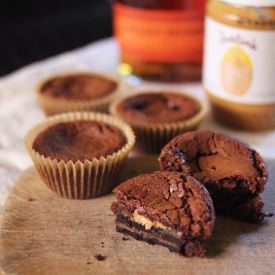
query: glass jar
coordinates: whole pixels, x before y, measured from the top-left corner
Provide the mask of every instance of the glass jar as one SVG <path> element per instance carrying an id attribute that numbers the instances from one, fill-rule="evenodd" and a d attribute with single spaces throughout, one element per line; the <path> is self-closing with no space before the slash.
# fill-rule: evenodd
<path id="1" fill-rule="evenodd" d="M 118 0 L 113 4 L 114 24 L 114 31 L 120 47 L 121 53 L 121 63 L 118 70 L 124 75 L 136 75 L 146 79 L 166 81 L 195 81 L 201 79 L 203 42 L 203 21 L 205 0 Z"/>
<path id="2" fill-rule="evenodd" d="M 257 130 L 271 129 L 275 127 L 275 0 L 253 0 L 249 1 L 245 0 L 209 0 L 206 8 L 207 12 L 205 30 L 204 66 L 203 75 L 203 83 L 212 106 L 213 113 L 217 120 L 228 125 L 242 129 Z"/>

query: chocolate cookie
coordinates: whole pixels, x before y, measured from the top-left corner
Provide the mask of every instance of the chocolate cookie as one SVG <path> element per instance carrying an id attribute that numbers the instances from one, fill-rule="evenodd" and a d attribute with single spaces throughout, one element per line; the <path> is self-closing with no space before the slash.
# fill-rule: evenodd
<path id="1" fill-rule="evenodd" d="M 158 244 L 167 247 L 170 251 L 177 252 L 185 256 L 204 256 L 206 252 L 205 241 L 211 237 L 214 228 L 215 216 L 214 210 L 211 198 L 207 190 L 197 180 L 190 176 L 185 177 L 182 173 L 172 172 L 156 172 L 151 174 L 144 174 L 131 179 L 123 183 L 114 189 L 117 201 L 113 203 L 111 209 L 116 215 L 116 228 L 118 232 L 125 233 L 132 236 L 138 240 L 142 240 L 152 244 Z"/>
<path id="2" fill-rule="evenodd" d="M 262 211 L 263 206 L 263 202 L 260 196 L 267 181 L 267 168 L 262 158 L 256 151 L 246 144 L 234 138 L 218 133 L 207 131 L 198 131 L 186 133 L 176 137 L 165 146 L 162 151 L 159 158 L 161 170 L 182 172 L 186 175 L 190 175 L 194 177 L 206 186 L 212 197 L 216 212 L 235 217 L 247 221 L 254 222 L 258 222 L 262 221 L 265 215 Z"/>

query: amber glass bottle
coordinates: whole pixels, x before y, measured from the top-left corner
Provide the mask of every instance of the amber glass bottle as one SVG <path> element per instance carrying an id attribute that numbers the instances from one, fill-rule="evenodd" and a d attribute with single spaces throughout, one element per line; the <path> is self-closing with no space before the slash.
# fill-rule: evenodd
<path id="1" fill-rule="evenodd" d="M 195 81 L 201 79 L 201 72 L 203 41 L 203 23 L 205 0 L 118 0 L 113 4 L 114 22 L 114 31 L 119 43 L 121 54 L 120 72 L 125 75 L 134 74 L 146 79 L 166 81 Z"/>

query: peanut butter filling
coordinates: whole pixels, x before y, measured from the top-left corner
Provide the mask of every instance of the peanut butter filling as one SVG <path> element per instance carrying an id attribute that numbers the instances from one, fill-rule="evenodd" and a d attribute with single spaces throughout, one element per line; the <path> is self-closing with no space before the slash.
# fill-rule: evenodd
<path id="1" fill-rule="evenodd" d="M 133 221 L 144 226 L 146 230 L 150 230 L 153 227 L 161 229 L 166 229 L 166 225 L 165 227 L 163 224 L 158 221 L 152 221 L 149 219 L 143 216 L 138 213 L 138 210 L 135 210 L 133 216 Z"/>

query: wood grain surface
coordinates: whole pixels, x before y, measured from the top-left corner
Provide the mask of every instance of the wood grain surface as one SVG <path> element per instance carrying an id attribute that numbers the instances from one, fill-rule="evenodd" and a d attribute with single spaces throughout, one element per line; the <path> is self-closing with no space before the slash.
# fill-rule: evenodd
<path id="1" fill-rule="evenodd" d="M 115 232 L 114 217 L 109 208 L 114 198 L 112 194 L 100 198 L 84 201 L 70 200 L 59 198 L 43 185 L 34 168 L 29 168 L 18 180 L 7 201 L 1 224 L 0 237 L 0 263 L 5 274 L 40 274 L 67 275 L 78 274 L 200 274 L 275 274 L 275 218 L 271 218 L 262 225 L 256 225 L 239 222 L 218 216 L 213 237 L 209 242 L 207 258 L 186 258 L 170 252 L 165 248 L 144 243 Z M 143 172 L 148 172 L 156 169 L 156 158 L 130 158 L 124 169 L 124 178 Z M 264 193 L 265 205 L 265 210 L 275 212 L 275 185 L 270 181 Z M 271 179 L 273 178 L 272 171 L 271 167 Z"/>

